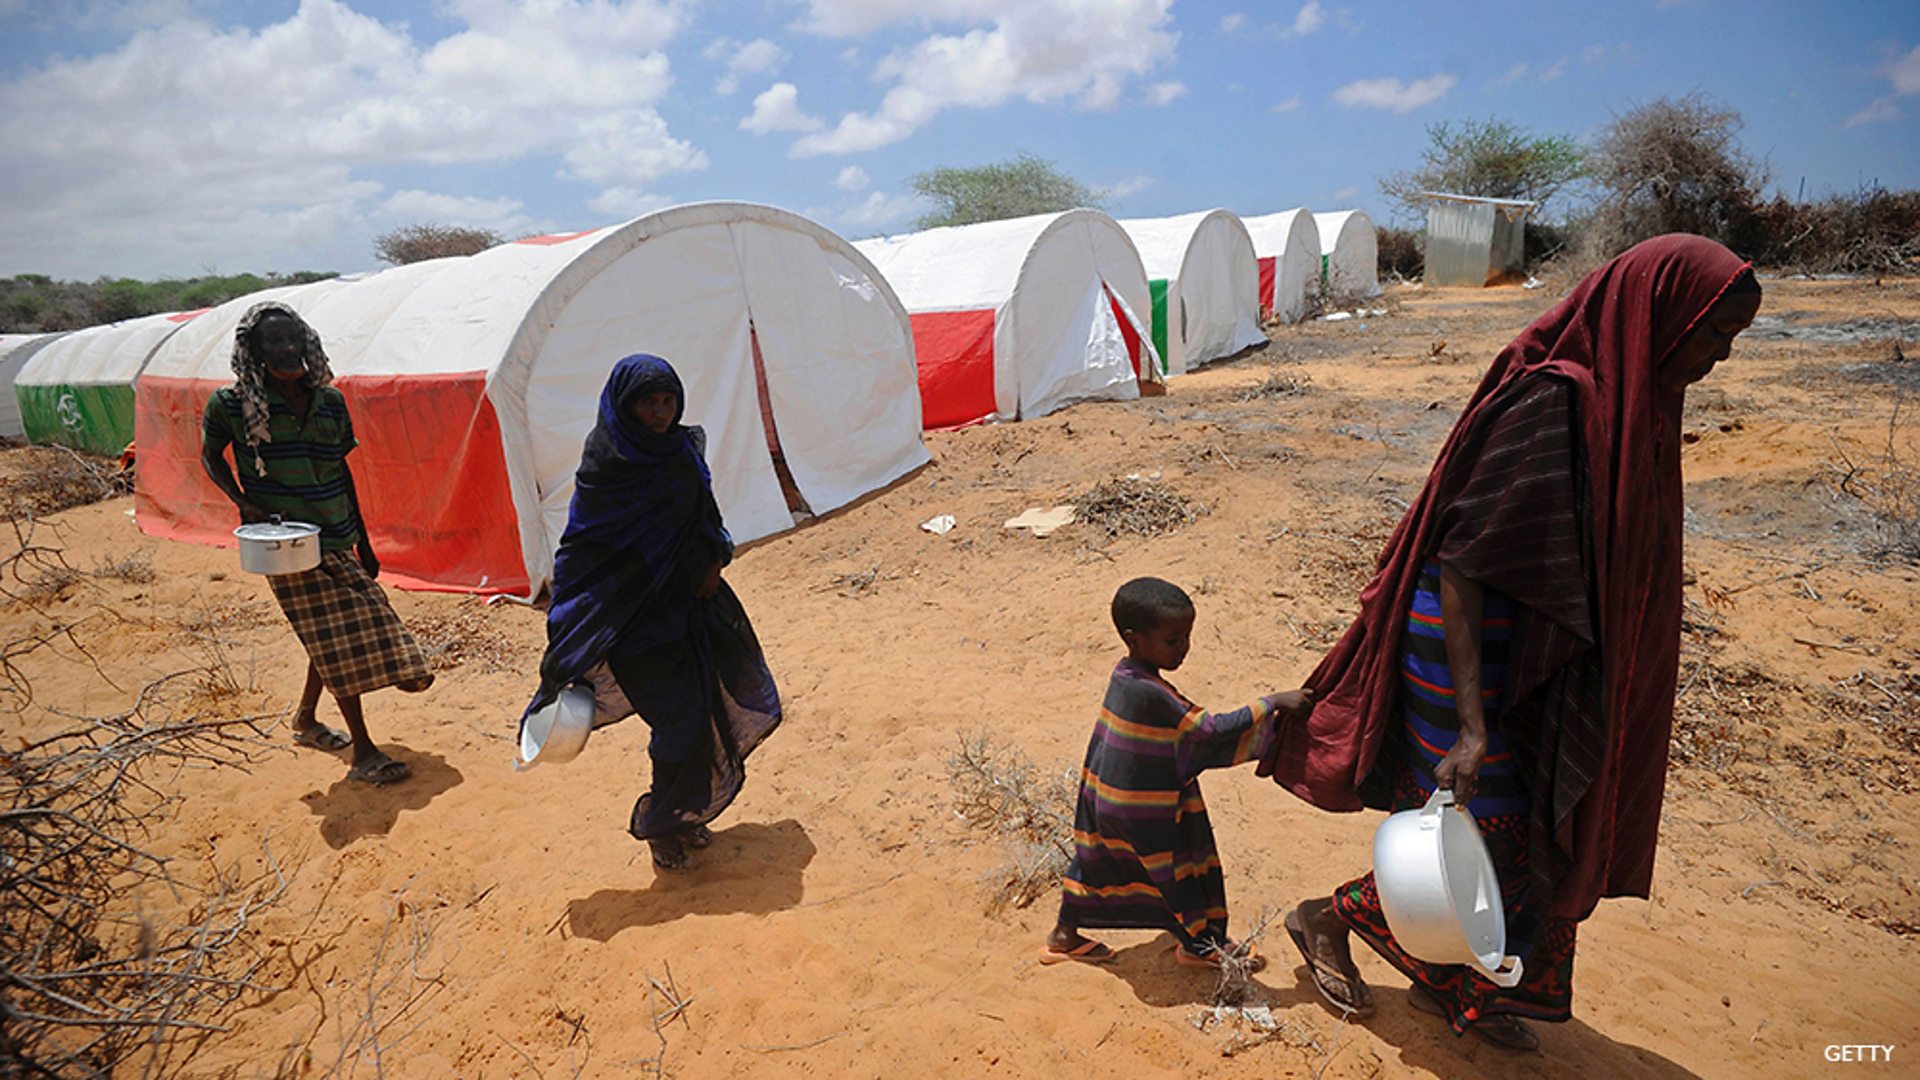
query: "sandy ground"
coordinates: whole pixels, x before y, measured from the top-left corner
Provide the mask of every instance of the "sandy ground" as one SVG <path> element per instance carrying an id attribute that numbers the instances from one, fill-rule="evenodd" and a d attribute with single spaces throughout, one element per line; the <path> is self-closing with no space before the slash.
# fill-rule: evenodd
<path id="1" fill-rule="evenodd" d="M 1678 726 L 1653 900 L 1607 902 L 1582 929 L 1573 1023 L 1542 1027 L 1543 1055 L 1511 1057 L 1411 1010 L 1392 970 L 1370 954 L 1359 959 L 1381 1002 L 1373 1020 L 1344 1025 L 1312 994 L 1278 926 L 1259 941 L 1275 962 L 1256 982 L 1278 1030 L 1196 1023 L 1213 1001 L 1213 978 L 1172 965 L 1164 934 L 1107 933 L 1121 957 L 1109 968 L 1034 963 L 1053 903 L 988 914 L 1003 849 L 956 819 L 947 763 L 963 736 L 982 732 L 1054 772 L 1078 764 L 1117 644 L 1105 612 L 1117 583 L 1150 572 L 1185 584 L 1200 605 L 1195 650 L 1175 682 L 1199 701 L 1227 707 L 1299 682 L 1346 623 L 1377 550 L 1492 354 L 1562 290 L 1390 291 L 1384 315 L 1276 329 L 1268 350 L 1175 380 L 1166 398 L 1080 406 L 1033 422 L 929 435 L 934 464 L 864 504 L 748 549 L 728 573 L 758 627 L 790 710 L 693 873 L 658 875 L 623 826 L 648 769 L 638 721 L 600 731 L 577 762 L 514 773 L 511 737 L 544 640 L 539 611 L 448 595 L 396 594 L 396 605 L 442 666 L 429 693 L 368 698 L 374 734 L 416 770 L 411 783 L 377 790 L 345 782 L 343 761 L 287 748 L 281 725 L 249 770 L 191 770 L 157 778 L 182 799 L 153 829 L 185 880 L 217 864 L 257 872 L 268 851 L 293 879 L 246 935 L 271 986 L 200 1044 L 181 1075 L 604 1076 L 979 1076 L 1805 1076 L 1823 1071 L 1829 1044 L 1892 1044 L 1893 1064 L 1847 1066 L 1858 1074 L 1911 1076 L 1920 1053 L 1915 845 L 1920 845 L 1920 567 L 1875 557 L 1875 521 L 1837 482 L 1884 450 L 1896 391 L 1920 389 L 1920 360 L 1894 360 L 1898 334 L 1913 353 L 1920 283 L 1770 281 L 1762 322 L 1688 402 L 1688 617 Z M 178 674 L 151 696 L 178 715 L 284 717 L 304 661 L 262 580 L 239 572 L 234 554 L 145 538 L 124 497 L 52 516 L 35 533 L 85 574 L 51 598 L 0 606 L 7 640 L 70 624 L 80 645 L 38 649 L 17 661 L 35 702 L 4 721 L 10 742 L 131 707 L 141 686 Z M 1365 870 L 1376 814 L 1321 814 L 1243 769 L 1205 778 L 1238 930 Z M 1041 540 L 1000 526 L 1019 511 L 1067 502 L 1106 479 L 1153 474 L 1207 513 L 1169 537 L 1110 537 L 1077 524 Z M 945 537 L 918 528 L 937 513 L 959 520 Z"/>

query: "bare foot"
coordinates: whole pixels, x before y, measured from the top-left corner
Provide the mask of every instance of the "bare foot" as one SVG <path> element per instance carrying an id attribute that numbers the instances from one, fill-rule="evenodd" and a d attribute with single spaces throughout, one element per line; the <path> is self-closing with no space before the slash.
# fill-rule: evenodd
<path id="1" fill-rule="evenodd" d="M 706 825 L 695 825 L 682 830 L 679 835 L 681 840 L 686 847 L 698 850 L 710 847 L 714 840 L 714 834 Z"/>

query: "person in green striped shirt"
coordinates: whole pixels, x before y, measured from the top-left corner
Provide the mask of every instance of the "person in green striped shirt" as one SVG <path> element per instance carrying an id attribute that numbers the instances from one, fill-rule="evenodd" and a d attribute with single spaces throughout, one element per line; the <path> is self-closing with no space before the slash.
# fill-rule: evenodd
<path id="1" fill-rule="evenodd" d="M 380 568 L 363 522 L 347 455 L 357 444 L 345 399 L 336 387 L 318 336 L 291 308 L 264 301 L 247 311 L 236 332 L 233 365 L 237 381 L 211 394 L 204 414 L 202 463 L 209 477 L 249 524 L 277 517 L 319 525 L 322 561 L 314 570 L 268 576 L 269 585 L 309 656 L 305 685 L 293 718 L 295 742 L 327 751 L 353 749 L 349 778 L 381 785 L 410 777 L 410 766 L 381 750 L 367 733 L 360 697 L 387 685 L 411 692 L 425 690 L 434 680 L 419 646 L 401 622 L 375 578 Z M 332 693 L 350 733 L 342 733 L 318 722 L 316 712 L 322 685 Z M 239 475 L 227 462 L 230 448 Z"/>

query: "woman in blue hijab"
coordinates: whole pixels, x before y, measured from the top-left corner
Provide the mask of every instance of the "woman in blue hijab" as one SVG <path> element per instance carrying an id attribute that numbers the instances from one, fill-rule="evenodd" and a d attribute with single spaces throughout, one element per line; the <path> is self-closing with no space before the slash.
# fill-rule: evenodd
<path id="1" fill-rule="evenodd" d="M 713 494 L 702 429 L 681 424 L 685 403 L 682 382 L 665 359 L 638 353 L 616 363 L 600 398 L 596 425 L 585 442 L 566 528 L 555 560 L 541 685 L 527 713 L 549 704 L 564 688 L 604 661 L 628 701 L 650 727 L 651 786 L 633 808 L 628 831 L 651 845 L 653 862 L 665 870 L 690 866 L 690 849 L 705 848 L 713 838 L 706 825 L 730 804 L 744 783 L 744 759 L 781 721 L 779 697 L 745 611 L 720 574 L 734 551 Z"/>

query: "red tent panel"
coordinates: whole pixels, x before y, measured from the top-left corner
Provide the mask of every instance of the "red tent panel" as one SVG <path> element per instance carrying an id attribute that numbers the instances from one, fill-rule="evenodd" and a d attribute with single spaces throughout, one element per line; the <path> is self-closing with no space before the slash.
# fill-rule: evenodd
<path id="1" fill-rule="evenodd" d="M 337 382 L 351 409 L 359 445 L 349 458 L 384 579 L 410 588 L 524 593 L 528 586 L 507 478 L 497 417 L 485 395 L 484 372 L 423 376 L 343 377 Z M 201 419 L 208 396 L 227 380 L 143 377 L 136 396 L 137 522 L 151 535 L 230 547 L 237 519 L 232 507 L 200 470 Z"/>
<path id="2" fill-rule="evenodd" d="M 1262 257 L 1257 260 L 1259 277 L 1258 288 L 1259 312 L 1263 321 L 1271 317 L 1275 304 L 1276 272 L 1276 257 Z"/>
<path id="3" fill-rule="evenodd" d="M 930 430 L 958 427 L 985 419 L 996 411 L 993 346 L 994 312 L 990 309 L 914 314 L 910 316 L 923 408 L 923 427 Z"/>

